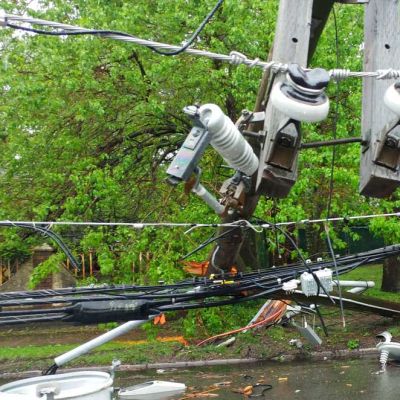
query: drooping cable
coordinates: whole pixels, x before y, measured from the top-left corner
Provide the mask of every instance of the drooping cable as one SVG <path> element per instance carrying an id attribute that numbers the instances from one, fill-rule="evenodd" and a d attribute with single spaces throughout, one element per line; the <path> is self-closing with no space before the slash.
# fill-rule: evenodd
<path id="1" fill-rule="evenodd" d="M 39 226 L 34 223 L 17 223 L 9 221 L 0 221 L 0 226 L 13 227 L 26 229 L 33 230 L 42 234 L 48 237 L 54 241 L 60 248 L 68 258 L 72 266 L 78 270 L 80 270 L 80 263 L 76 259 L 68 247 L 64 242 L 60 236 L 51 230 L 46 228 L 47 227 Z"/>
<path id="2" fill-rule="evenodd" d="M 188 222 L 177 223 L 175 222 L 105 222 L 83 221 L 21 221 L 3 220 L 0 224 L 10 224 L 16 226 L 22 225 L 37 226 L 62 226 L 97 227 L 125 227 L 139 230 L 150 227 L 155 228 L 189 228 L 190 231 L 196 228 L 242 227 L 243 227 L 243 221 L 236 221 L 229 223 L 210 223 Z M 313 219 L 306 219 L 294 221 L 280 222 L 273 224 L 265 222 L 253 222 L 252 226 L 262 229 L 272 230 L 276 227 L 284 227 L 300 225 L 323 224 L 327 222 L 347 222 L 359 220 L 365 220 L 383 218 L 400 217 L 400 212 L 389 213 L 347 216 L 341 217 L 337 217 Z M 247 226 L 251 227 L 251 223 Z"/>
<path id="3" fill-rule="evenodd" d="M 205 27 L 213 17 L 222 5 L 225 0 L 219 0 L 211 11 L 206 17 L 196 30 L 184 45 L 180 49 L 173 51 L 168 52 L 159 50 L 154 47 L 149 47 L 158 54 L 168 56 L 173 56 L 178 55 L 186 51 L 194 42 L 198 37 Z"/>
<path id="4" fill-rule="evenodd" d="M 327 205 L 327 213 L 326 217 L 328 220 L 331 216 L 331 210 L 334 187 L 334 175 L 336 156 L 336 146 L 333 146 L 332 151 L 331 169 L 330 173 L 329 194 Z M 335 105 L 335 110 L 333 124 L 333 135 L 335 141 L 337 137 L 337 132 L 339 113 L 340 80 L 336 82 Z M 329 249 L 334 264 L 334 268 L 337 280 L 339 280 L 339 276 L 335 253 L 332 244 L 328 225 L 327 221 L 324 225 L 326 235 Z M 339 58 L 339 37 L 336 10 L 335 5 L 333 8 L 333 13 L 335 32 L 335 40 L 336 62 L 336 68 L 339 68 L 340 63 Z M 343 302 L 341 286 L 338 285 L 341 315 L 343 328 L 346 328 L 346 323 Z"/>
<path id="5" fill-rule="evenodd" d="M 12 29 L 16 29 L 39 34 L 52 36 L 79 35 L 97 35 L 101 36 L 116 35 L 124 37 L 131 37 L 133 36 L 126 33 L 110 30 L 86 30 L 64 31 L 50 31 L 27 27 L 22 26 L 8 23 L 5 25 Z M 148 45 L 147 47 L 155 52 L 160 55 L 171 56 L 179 55 L 187 50 L 194 42 L 198 37 L 205 27 L 213 17 L 222 5 L 225 0 L 218 0 L 218 2 L 192 35 L 186 42 L 184 45 L 176 50 L 170 51 L 164 51 L 160 50 L 156 47 Z"/>
<path id="6" fill-rule="evenodd" d="M 126 33 L 115 31 L 85 29 L 81 27 L 49 21 L 23 16 L 8 14 L 0 15 L 0 25 L 9 27 L 15 29 L 56 36 L 79 35 L 98 35 L 108 38 L 132 43 L 152 49 L 163 51 L 167 50 L 172 51 L 179 51 L 181 47 L 149 40 L 142 39 Z M 254 59 L 250 59 L 245 55 L 236 51 L 232 51 L 229 55 L 196 49 L 188 47 L 185 52 L 190 54 L 228 62 L 235 65 L 245 65 L 251 68 L 257 67 L 266 70 L 285 73 L 288 71 L 288 64 L 284 64 L 274 61 L 266 62 L 262 61 L 258 58 Z M 400 79 L 400 70 L 390 69 L 371 71 L 351 71 L 347 69 L 335 69 L 328 71 L 331 79 L 338 80 L 342 80 L 350 78 L 362 78 L 389 79 Z M 64 31 L 44 31 L 13 24 L 9 21 L 18 22 L 50 27 L 54 29 L 60 29 Z"/>
<path id="7" fill-rule="evenodd" d="M 283 229 L 279 226 L 275 226 L 289 241 L 297 252 L 303 264 L 307 271 L 313 275 L 313 277 L 317 284 L 318 288 L 318 290 L 322 289 L 323 291 L 332 302 L 334 305 L 336 301 L 334 301 L 321 283 L 317 275 L 312 270 L 309 266 L 300 249 L 291 236 Z M 263 222 L 267 223 L 269 222 L 265 221 Z M 256 218 L 259 219 L 260 221 L 260 218 Z"/>

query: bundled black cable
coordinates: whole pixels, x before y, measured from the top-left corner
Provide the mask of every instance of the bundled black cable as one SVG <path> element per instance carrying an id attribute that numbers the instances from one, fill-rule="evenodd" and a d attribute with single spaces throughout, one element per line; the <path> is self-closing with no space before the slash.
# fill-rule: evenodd
<path id="1" fill-rule="evenodd" d="M 6 222 L 2 221 L 4 222 L 0 222 L 0 226 L 21 228 L 35 231 L 40 233 L 48 237 L 54 241 L 60 248 L 68 258 L 72 266 L 78 270 L 80 270 L 80 264 L 73 255 L 69 248 L 64 242 L 61 237 L 54 232 L 49 229 L 33 224 L 27 224 L 16 222 Z"/>
<path id="2" fill-rule="evenodd" d="M 262 298 L 272 298 L 281 294 L 283 283 L 296 279 L 304 272 L 315 272 L 322 268 L 331 268 L 334 264 L 334 260 L 326 260 L 305 265 L 300 263 L 278 268 L 238 274 L 234 276 L 217 276 L 213 278 L 196 278 L 169 285 L 143 286 L 125 285 L 109 285 L 105 286 L 3 293 L 0 294 L 0 326 L 55 321 L 74 323 L 93 323 L 142 319 L 151 314 L 170 311 L 204 308 L 236 304 Z M 339 274 L 348 272 L 362 265 L 377 263 L 387 257 L 400 254 L 400 246 L 396 245 L 354 255 L 341 257 L 336 260 Z"/>

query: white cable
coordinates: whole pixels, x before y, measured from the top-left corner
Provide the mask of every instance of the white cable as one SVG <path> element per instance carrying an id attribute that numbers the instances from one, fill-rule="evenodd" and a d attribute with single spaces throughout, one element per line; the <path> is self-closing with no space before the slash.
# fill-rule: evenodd
<path id="1" fill-rule="evenodd" d="M 83 222 L 69 221 L 16 221 L 6 220 L 0 221 L 0 228 L 2 224 L 9 224 L 15 227 L 19 227 L 20 225 L 43 226 L 86 226 L 99 227 L 103 226 L 116 227 L 129 227 L 135 229 L 141 229 L 149 227 L 157 228 L 166 227 L 176 227 L 191 228 L 186 232 L 188 233 L 195 228 L 207 228 L 230 227 L 235 227 L 250 228 L 257 231 L 257 228 L 268 229 L 272 229 L 277 226 L 282 227 L 306 224 L 313 224 L 329 222 L 335 222 L 381 218 L 400 217 L 400 212 L 396 213 L 377 214 L 341 217 L 337 217 L 325 219 L 303 220 L 286 222 L 282 222 L 274 224 L 264 223 L 263 224 L 251 223 L 246 220 L 241 220 L 230 223 L 197 223 L 187 222 L 183 223 L 165 222 L 132 223 L 116 222 L 92 222 L 88 221 Z"/>
<path id="2" fill-rule="evenodd" d="M 289 65 L 273 61 L 269 62 L 262 61 L 258 58 L 254 59 L 250 59 L 245 55 L 237 51 L 233 51 L 228 55 L 190 48 L 185 50 L 185 52 L 192 55 L 205 57 L 217 60 L 229 62 L 235 65 L 245 65 L 251 68 L 257 67 L 266 70 L 272 69 L 276 72 L 286 73 Z M 350 78 L 363 78 L 390 79 L 400 79 L 400 70 L 390 69 L 378 70 L 373 72 L 357 71 L 353 71 L 346 69 L 333 69 L 329 71 L 331 79 L 338 81 Z M 94 30 L 76 26 L 24 16 L 2 13 L 0 20 L 0 26 L 6 26 L 7 22 L 12 22 L 26 23 L 69 31 L 84 31 L 91 32 Z M 105 33 L 99 35 L 103 37 L 126 42 L 133 43 L 140 46 L 151 47 L 158 50 L 178 51 L 182 47 L 143 39 L 132 36 L 126 36 L 119 34 Z"/>

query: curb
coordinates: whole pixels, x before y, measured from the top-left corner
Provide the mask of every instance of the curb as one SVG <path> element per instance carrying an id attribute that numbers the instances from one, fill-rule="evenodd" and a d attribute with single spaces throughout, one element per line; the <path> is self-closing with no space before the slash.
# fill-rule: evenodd
<path id="1" fill-rule="evenodd" d="M 341 350 L 314 352 L 308 353 L 288 354 L 266 359 L 249 358 L 243 359 L 222 359 L 210 360 L 190 361 L 167 363 L 150 363 L 142 364 L 122 365 L 117 369 L 123 372 L 136 371 L 140 371 L 156 369 L 189 368 L 215 366 L 234 365 L 260 363 L 270 361 L 277 362 L 308 361 L 321 361 L 347 359 L 364 358 L 369 357 L 378 356 L 380 352 L 375 348 L 364 348 L 366 349 L 350 350 L 345 349 Z M 19 379 L 40 376 L 43 371 L 35 370 L 30 371 L 18 372 L 0 374 L 0 379 Z M 109 371 L 109 366 L 93 366 L 95 367 L 77 368 L 67 368 L 58 370 L 64 373 L 71 372 L 90 371 L 94 370 L 101 371 Z"/>

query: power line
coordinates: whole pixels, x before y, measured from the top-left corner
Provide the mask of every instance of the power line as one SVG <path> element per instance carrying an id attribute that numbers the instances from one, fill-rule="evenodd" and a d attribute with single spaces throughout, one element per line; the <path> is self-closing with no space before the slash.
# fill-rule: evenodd
<path id="1" fill-rule="evenodd" d="M 142 39 L 127 33 L 108 30 L 94 30 L 71 25 L 24 16 L 3 13 L 0 17 L 0 26 L 41 34 L 56 36 L 81 35 L 94 35 L 111 39 L 127 42 L 146 47 L 156 52 L 167 51 L 171 56 L 173 52 L 182 52 L 182 47 L 154 41 Z M 228 62 L 235 65 L 245 65 L 251 68 L 256 67 L 265 70 L 271 70 L 284 73 L 288 71 L 288 64 L 279 63 L 274 61 L 268 62 L 263 61 L 258 58 L 252 59 L 237 51 L 233 51 L 228 55 L 203 50 L 195 49 L 188 47 L 183 51 L 189 54 Z M 329 72 L 331 79 L 338 81 L 350 78 L 375 78 L 380 80 L 387 79 L 400 79 L 400 71 L 390 68 L 370 72 L 364 71 L 352 71 L 348 69 L 331 69 Z M 57 30 L 47 31 L 13 24 L 10 22 L 25 23 L 52 28 Z"/>
<path id="2" fill-rule="evenodd" d="M 330 222 L 348 222 L 358 220 L 367 220 L 381 218 L 400 217 L 400 212 L 395 213 L 362 215 L 314 219 L 306 219 L 294 221 L 271 223 L 261 223 L 255 222 L 251 223 L 246 220 L 240 220 L 230 223 L 204 223 L 184 222 L 180 223 L 176 222 L 103 222 L 81 221 L 12 221 L 8 220 L 0 221 L 0 226 L 6 224 L 10 227 L 44 226 L 49 230 L 54 226 L 70 226 L 93 227 L 126 227 L 140 230 L 146 228 L 189 228 L 186 234 L 194 229 L 201 228 L 236 227 L 250 228 L 260 233 L 262 229 L 273 229 L 276 227 L 281 227 L 306 225 Z"/>

